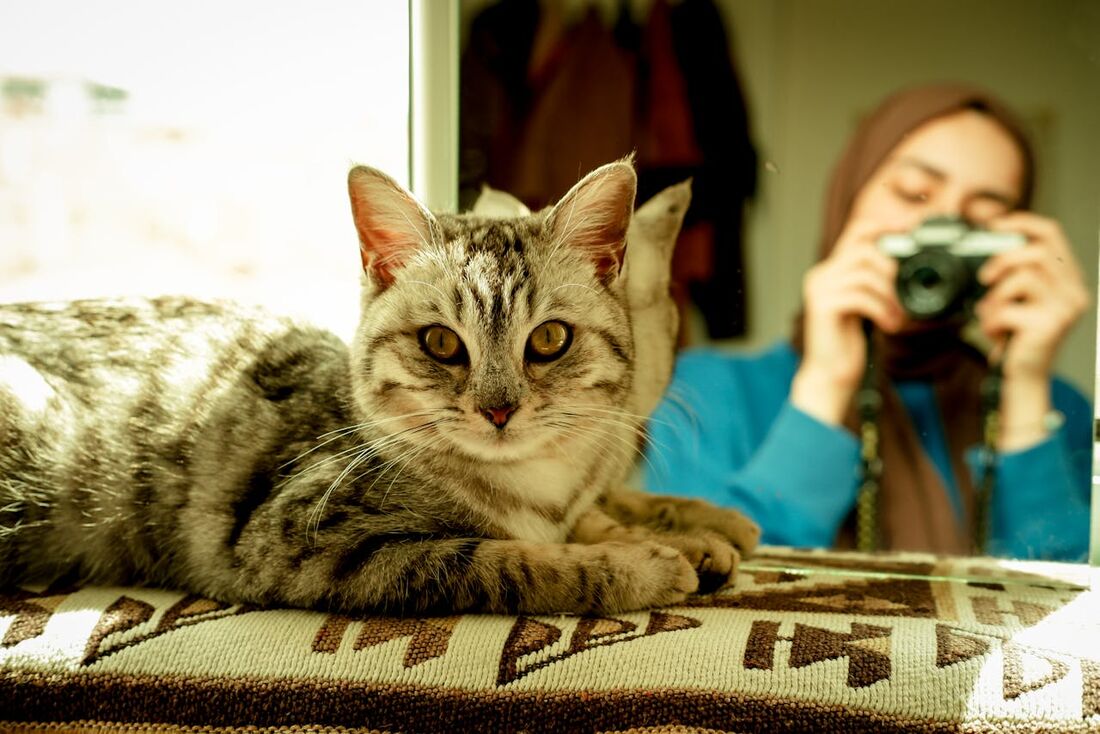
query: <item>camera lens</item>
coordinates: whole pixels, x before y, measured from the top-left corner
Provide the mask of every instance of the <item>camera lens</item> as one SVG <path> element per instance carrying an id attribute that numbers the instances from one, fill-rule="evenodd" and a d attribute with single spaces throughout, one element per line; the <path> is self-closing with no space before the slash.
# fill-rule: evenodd
<path id="1" fill-rule="evenodd" d="M 957 307 L 967 282 L 967 269 L 960 259 L 942 249 L 929 248 L 900 261 L 897 279 L 897 292 L 900 303 L 913 318 L 925 320 L 940 318 L 949 314 Z"/>

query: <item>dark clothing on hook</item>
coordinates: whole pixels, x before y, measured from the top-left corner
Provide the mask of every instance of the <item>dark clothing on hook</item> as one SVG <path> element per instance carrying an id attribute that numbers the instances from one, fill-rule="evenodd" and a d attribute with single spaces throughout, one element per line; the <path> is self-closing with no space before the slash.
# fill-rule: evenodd
<path id="1" fill-rule="evenodd" d="M 745 333 L 745 294 L 742 249 L 742 205 L 756 190 L 756 158 L 749 134 L 747 108 L 734 69 L 722 19 L 711 0 L 686 0 L 674 6 L 655 0 L 643 27 L 636 25 L 623 5 L 617 22 L 609 28 L 592 8 L 575 25 L 541 10 L 536 0 L 505 0 L 484 10 L 474 20 L 462 62 L 461 203 L 470 207 L 484 183 L 508 191 L 535 209 L 559 198 L 586 171 L 635 151 L 639 178 L 639 203 L 667 186 L 692 177 L 693 199 L 674 258 L 673 278 L 681 294 L 689 294 L 703 314 L 713 339 Z"/>

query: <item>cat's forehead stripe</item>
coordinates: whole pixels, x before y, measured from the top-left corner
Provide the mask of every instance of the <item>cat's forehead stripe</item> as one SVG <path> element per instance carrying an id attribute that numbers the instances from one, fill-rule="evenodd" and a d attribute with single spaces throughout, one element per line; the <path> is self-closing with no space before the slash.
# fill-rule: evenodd
<path id="1" fill-rule="evenodd" d="M 482 322 L 489 333 L 503 334 L 515 315 L 516 306 L 526 305 L 528 313 L 532 312 L 532 305 L 536 302 L 525 240 L 539 237 L 541 224 L 533 219 L 499 220 L 478 220 L 474 218 L 448 218 L 443 220 L 445 238 L 462 253 L 461 277 L 452 292 L 452 301 L 456 313 L 463 314 L 469 302 L 473 311 L 469 315 Z"/>
<path id="2" fill-rule="evenodd" d="M 541 220 L 534 217 L 527 217 L 512 219 L 480 219 L 472 217 L 444 216 L 439 219 L 445 239 L 452 240 L 462 238 L 466 239 L 470 252 L 486 252 L 500 256 L 510 253 L 517 255 L 524 255 L 525 243 L 540 236 L 542 227 Z"/>

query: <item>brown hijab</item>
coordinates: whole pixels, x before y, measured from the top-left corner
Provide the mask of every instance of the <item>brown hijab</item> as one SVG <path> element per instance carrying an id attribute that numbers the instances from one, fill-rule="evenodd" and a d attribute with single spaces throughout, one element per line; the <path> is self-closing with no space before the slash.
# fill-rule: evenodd
<path id="1" fill-rule="evenodd" d="M 958 554 L 971 552 L 970 522 L 974 509 L 974 487 L 964 457 L 966 449 L 981 442 L 980 385 L 988 367 L 984 356 L 961 338 L 962 322 L 956 320 L 916 334 L 892 335 L 875 334 L 874 354 L 879 358 L 882 400 L 879 422 L 883 472 L 879 496 L 880 532 L 884 548 Z M 1016 140 L 1024 159 L 1022 194 L 1016 208 L 1027 209 L 1033 190 L 1034 156 L 1022 126 L 1003 104 L 980 89 L 956 84 L 939 84 L 909 88 L 893 95 L 863 119 L 835 167 L 828 188 L 819 258 L 826 258 L 846 224 L 856 196 L 893 149 L 911 132 L 930 120 L 967 109 L 978 109 L 996 120 Z M 964 517 L 959 519 L 932 460 L 927 456 L 902 401 L 890 382 L 901 378 L 932 381 L 943 421 L 954 474 L 962 497 Z M 792 341 L 799 354 L 803 345 L 803 314 L 797 314 Z M 836 543 L 844 547 L 851 544 L 854 514 L 841 530 Z M 855 432 L 859 421 L 853 406 L 844 423 Z"/>

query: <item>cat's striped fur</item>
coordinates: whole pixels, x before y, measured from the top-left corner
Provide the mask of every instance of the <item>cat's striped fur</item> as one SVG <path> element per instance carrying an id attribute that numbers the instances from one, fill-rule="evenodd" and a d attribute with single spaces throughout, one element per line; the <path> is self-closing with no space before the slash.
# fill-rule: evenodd
<path id="1" fill-rule="evenodd" d="M 593 172 L 547 212 L 513 218 L 431 215 L 394 182 L 371 168 L 353 169 L 349 185 L 364 267 L 362 318 L 351 349 L 326 331 L 236 306 L 177 298 L 0 306 L 0 584 L 67 576 L 102 583 L 176 586 L 226 601 L 404 613 L 468 610 L 538 612 L 611 612 L 678 602 L 704 582 L 723 582 L 734 570 L 738 553 L 756 545 L 756 527 L 736 514 L 618 488 L 632 461 L 638 429 L 667 377 L 669 359 L 636 357 L 635 335 L 648 333 L 669 355 L 675 323 L 667 296 L 667 250 L 662 255 L 666 279 L 629 289 L 621 269 L 634 192 L 633 168 L 623 161 Z M 548 320 L 569 325 L 572 342 L 550 362 L 530 359 L 530 334 Z M 466 360 L 448 364 L 432 356 L 422 336 L 428 325 L 441 325 L 459 335 Z M 686 188 L 653 219 L 674 237 L 686 205 Z M 626 269 L 644 272 L 648 264 L 630 254 Z"/>

